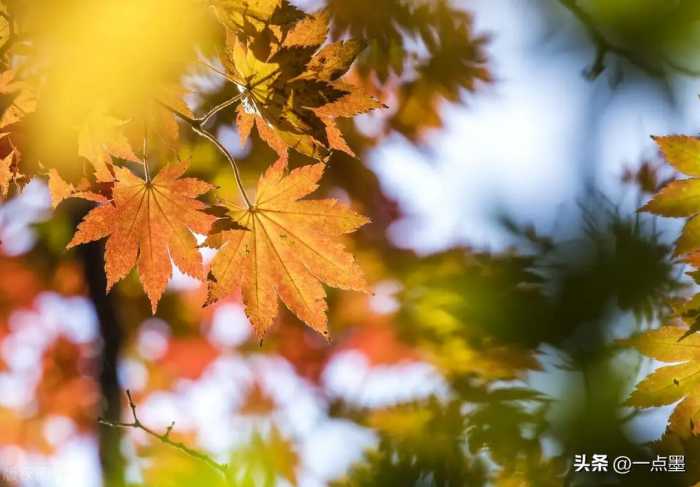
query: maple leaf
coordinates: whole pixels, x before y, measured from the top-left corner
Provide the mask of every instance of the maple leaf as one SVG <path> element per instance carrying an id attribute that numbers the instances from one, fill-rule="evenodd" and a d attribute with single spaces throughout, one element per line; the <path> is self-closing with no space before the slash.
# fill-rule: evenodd
<path id="1" fill-rule="evenodd" d="M 14 173 L 12 169 L 14 157 L 14 153 L 10 153 L 9 155 L 2 159 L 0 159 L 0 198 L 5 199 L 9 193 L 10 186 L 14 178 Z"/>
<path id="2" fill-rule="evenodd" d="M 1 102 L 0 128 L 4 130 L 9 126 L 16 124 L 22 120 L 26 115 L 35 111 L 37 104 L 37 95 L 36 90 L 30 83 L 17 79 L 16 74 L 14 70 L 8 70 L 0 73 L 0 98 Z"/>
<path id="3" fill-rule="evenodd" d="M 95 109 L 86 119 L 80 129 L 78 144 L 79 155 L 86 158 L 95 168 L 95 177 L 98 182 L 106 182 L 114 180 L 113 171 L 112 156 L 130 161 L 137 162 L 141 161 L 134 153 L 127 138 L 122 132 L 125 122 L 109 115 L 100 109 Z"/>
<path id="4" fill-rule="evenodd" d="M 143 485 L 156 485 L 160 487 L 189 487 L 197 485 L 212 487 L 228 487 L 232 484 L 221 474 L 196 458 L 186 455 L 180 450 L 162 442 L 150 442 L 141 446 L 137 453 L 146 455 L 148 460 L 143 466 Z M 173 430 L 170 436 L 173 441 L 185 443 L 193 443 L 196 439 L 195 435 L 189 432 Z"/>
<path id="5" fill-rule="evenodd" d="M 319 159 L 327 157 L 330 149 L 343 150 L 353 155 L 333 121 L 336 117 L 351 117 L 384 106 L 357 87 L 338 81 L 350 68 L 355 58 L 364 48 L 364 43 L 351 40 L 332 43 L 320 48 L 327 37 L 329 17 L 324 11 L 300 20 L 287 34 L 282 44 L 261 58 L 258 50 L 230 32 L 227 37 L 227 45 L 221 59 L 230 77 L 242 94 L 242 101 L 238 113 L 238 126 L 244 143 L 252 127 L 256 127 L 259 135 L 282 159 L 286 159 L 289 147 L 307 156 Z"/>
<path id="6" fill-rule="evenodd" d="M 50 169 L 48 176 L 48 186 L 52 207 L 55 208 L 63 201 L 69 198 L 74 197 L 79 198 L 98 203 L 106 203 L 109 201 L 107 197 L 98 193 L 94 192 L 89 189 L 89 182 L 83 181 L 78 189 L 72 184 L 64 180 L 60 175 L 56 169 Z"/>
<path id="7" fill-rule="evenodd" d="M 682 453 L 690 449 L 697 451 L 698 445 L 697 440 L 700 433 L 700 396 L 688 396 L 678 404 L 671 415 L 668 420 L 667 427 L 662 437 L 656 444 L 663 450 L 676 453 Z"/>
<path id="8" fill-rule="evenodd" d="M 17 79 L 15 71 L 9 70 L 0 73 L 0 138 L 3 146 L 0 164 L 0 199 L 7 198 L 12 182 L 20 188 L 30 180 L 20 172 L 19 165 L 21 154 L 17 147 L 17 134 L 19 125 L 27 115 L 35 111 L 37 102 L 36 91 L 30 83 Z"/>
<path id="9" fill-rule="evenodd" d="M 171 259 L 181 271 L 196 278 L 204 279 L 203 263 L 193 232 L 207 234 L 215 218 L 203 212 L 207 206 L 195 198 L 213 189 L 210 184 L 193 178 L 181 178 L 187 168 L 187 164 L 181 162 L 165 166 L 152 181 L 144 181 L 125 168 L 114 167 L 116 181 L 113 191 L 113 202 L 98 206 L 90 211 L 80 224 L 68 248 L 107 237 L 105 252 L 105 265 L 108 291 L 134 267 L 138 267 L 139 277 L 148 296 L 154 313 L 172 273 Z"/>
<path id="10" fill-rule="evenodd" d="M 295 22 L 304 16 L 303 12 L 292 5 L 286 0 L 210 0 L 210 4 L 213 8 L 220 22 L 230 30 L 254 35 L 266 29 L 287 25 Z"/>
<path id="11" fill-rule="evenodd" d="M 403 0 L 326 0 L 325 4 L 333 17 L 333 37 L 349 37 L 367 40 L 367 51 L 358 64 L 357 71 L 367 82 L 384 91 L 391 91 L 396 109 L 388 120 L 388 126 L 415 141 L 420 140 L 427 129 L 442 126 L 441 107 L 445 101 L 463 102 L 465 92 L 475 92 L 483 84 L 490 83 L 492 78 L 488 70 L 485 48 L 488 38 L 475 32 L 472 14 L 450 2 L 410 2 Z"/>
<path id="12" fill-rule="evenodd" d="M 246 311 L 258 336 L 262 337 L 271 326 L 278 312 L 277 297 L 298 317 L 319 333 L 327 336 L 326 295 L 321 281 L 333 287 L 349 290 L 366 291 L 367 286 L 359 266 L 339 241 L 340 236 L 354 231 L 370 221 L 336 200 L 300 200 L 316 190 L 325 168 L 323 164 L 304 166 L 285 175 L 286 163 L 278 160 L 259 180 L 255 202 L 251 209 L 233 205 L 229 207 L 230 218 L 245 229 L 225 230 L 212 234 L 203 245 L 220 249 L 211 264 L 210 276 L 209 303 L 215 302 L 241 288 Z"/>
<path id="13" fill-rule="evenodd" d="M 144 140 L 148 140 L 148 154 L 154 154 L 154 149 L 161 149 L 161 155 L 166 156 L 179 139 L 179 131 L 178 120 L 173 111 L 188 117 L 195 117 L 184 99 L 190 92 L 181 86 L 169 83 L 161 83 L 158 89 L 158 98 L 142 104 L 141 109 L 135 109 L 129 112 L 133 122 L 128 125 L 126 132 L 130 141 L 135 145 Z"/>
<path id="14" fill-rule="evenodd" d="M 279 477 L 284 478 L 289 485 L 297 485 L 297 471 L 300 462 L 299 455 L 292 441 L 284 437 L 274 425 L 267 435 L 263 437 L 259 432 L 254 433 L 249 443 L 239 448 L 232 453 L 229 463 L 229 467 L 235 474 L 235 478 L 240 481 L 240 485 L 275 485 Z"/>
<path id="15" fill-rule="evenodd" d="M 692 177 L 687 179 L 673 181 L 663 187 L 640 211 L 645 211 L 669 217 L 690 217 L 683 230 L 675 246 L 675 255 L 687 255 L 687 260 L 695 265 L 700 264 L 700 254 L 696 253 L 700 245 L 700 219 L 696 218 L 700 211 L 700 158 L 700 140 L 692 137 L 681 136 L 655 137 L 656 140 L 666 160 L 678 171 Z"/>
<path id="16" fill-rule="evenodd" d="M 700 335 L 694 334 L 685 337 L 687 328 L 667 325 L 655 330 L 649 331 L 622 341 L 621 345 L 634 347 L 643 354 L 659 361 L 674 364 L 658 368 L 638 384 L 636 388 L 626 402 L 627 405 L 644 408 L 667 405 L 687 397 L 700 397 Z"/>
<path id="17" fill-rule="evenodd" d="M 329 29 L 329 14 L 327 10 L 322 10 L 314 14 L 307 16 L 298 21 L 284 37 L 283 47 L 316 47 L 321 45 L 325 42 Z"/>

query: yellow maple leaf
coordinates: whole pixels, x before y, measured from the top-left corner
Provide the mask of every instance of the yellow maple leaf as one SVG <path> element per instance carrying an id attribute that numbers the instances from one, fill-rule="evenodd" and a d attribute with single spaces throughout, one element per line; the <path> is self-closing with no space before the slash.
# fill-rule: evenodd
<path id="1" fill-rule="evenodd" d="M 627 405 L 644 408 L 667 405 L 686 397 L 698 396 L 700 392 L 700 334 L 692 334 L 686 337 L 687 328 L 675 326 L 665 326 L 630 338 L 621 342 L 624 345 L 634 347 L 642 353 L 659 361 L 674 364 L 658 368 L 638 384 L 636 388 L 626 402 Z"/>
<path id="2" fill-rule="evenodd" d="M 658 442 L 658 446 L 663 450 L 681 453 L 688 447 L 692 447 L 696 438 L 700 435 L 700 396 L 688 396 L 678 404 L 669 418 L 666 429 L 662 437 Z"/>
<path id="3" fill-rule="evenodd" d="M 680 136 L 654 137 L 668 163 L 676 169 L 690 178 L 671 181 L 666 185 L 640 210 L 668 217 L 681 217 L 688 218 L 680 237 L 676 243 L 675 250 L 675 255 L 684 255 L 690 263 L 697 266 L 700 262 L 700 219 L 700 166 L 700 140 L 694 137 Z"/>
<path id="4" fill-rule="evenodd" d="M 213 8 L 220 22 L 229 29 L 233 31 L 254 34 L 272 26 L 279 26 L 292 23 L 303 16 L 303 12 L 293 6 L 286 0 L 210 0 L 210 4 Z"/>
<path id="5" fill-rule="evenodd" d="M 203 263 L 193 232 L 207 234 L 215 218 L 203 212 L 206 207 L 197 197 L 213 189 L 210 184 L 193 178 L 181 178 L 187 168 L 186 163 L 176 163 L 163 168 L 152 181 L 144 181 L 125 168 L 114 167 L 116 181 L 113 191 L 113 201 L 99 206 L 90 211 L 80 224 L 68 248 L 107 237 L 105 252 L 105 266 L 108 290 L 117 282 L 126 276 L 134 266 L 138 267 L 139 277 L 148 296 L 154 313 L 172 273 L 171 259 L 181 271 L 196 278 L 204 279 Z"/>
<path id="6" fill-rule="evenodd" d="M 220 249 L 211 265 L 210 277 L 209 302 L 215 302 L 241 288 L 247 314 L 258 336 L 262 337 L 271 326 L 278 312 L 277 296 L 298 317 L 319 333 L 327 336 L 326 295 L 321 282 L 340 289 L 366 291 L 367 287 L 361 270 L 352 255 L 346 251 L 339 240 L 342 235 L 349 233 L 368 223 L 368 219 L 334 199 L 306 200 L 300 199 L 316 190 L 325 168 L 323 164 L 304 166 L 285 175 L 286 163 L 278 160 L 259 180 L 255 202 L 251 208 L 230 205 L 229 210 L 231 218 L 244 229 L 225 230 L 211 235 L 204 245 Z"/>
<path id="7" fill-rule="evenodd" d="M 282 434 L 277 427 L 273 426 L 268 434 L 264 435 L 255 432 L 247 445 L 243 445 L 232 453 L 229 463 L 229 467 L 235 474 L 235 479 L 241 483 L 237 485 L 273 485 L 278 484 L 277 479 L 281 477 L 285 479 L 287 485 L 299 485 L 297 479 L 300 460 L 297 450 L 293 442 Z"/>
<path id="8" fill-rule="evenodd" d="M 36 110 L 37 100 L 37 96 L 36 89 L 29 83 L 18 79 L 14 70 L 8 70 L 0 73 L 0 94 L 5 100 L 5 105 L 0 116 L 0 128 L 4 129 L 21 121 L 28 114 L 32 113 Z"/>

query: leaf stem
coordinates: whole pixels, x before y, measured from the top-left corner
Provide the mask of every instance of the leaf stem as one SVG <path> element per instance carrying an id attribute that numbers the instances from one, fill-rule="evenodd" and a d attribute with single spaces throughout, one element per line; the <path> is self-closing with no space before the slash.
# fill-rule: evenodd
<path id="1" fill-rule="evenodd" d="M 204 126 L 219 112 L 224 109 L 238 102 L 242 98 L 243 94 L 242 93 L 225 101 L 217 105 L 213 108 L 205 115 L 201 119 L 201 125 Z"/>
<path id="2" fill-rule="evenodd" d="M 151 436 L 168 445 L 178 449 L 189 456 L 202 462 L 222 474 L 226 477 L 228 470 L 228 466 L 217 462 L 204 452 L 191 448 L 181 442 L 174 441 L 169 437 L 174 426 L 174 422 L 168 426 L 165 433 L 161 434 L 156 432 L 143 424 L 137 416 L 136 407 L 129 390 L 126 392 L 133 419 L 131 423 L 109 421 L 99 418 L 98 422 L 103 425 L 113 428 L 117 428 L 128 429 L 128 428 L 139 429 Z"/>
<path id="3" fill-rule="evenodd" d="M 242 88 L 246 88 L 246 85 L 235 79 L 212 65 L 205 60 L 200 58 L 198 61 L 203 65 L 224 79 L 232 83 L 237 86 Z"/>
<path id="4" fill-rule="evenodd" d="M 239 167 L 234 158 L 217 138 L 213 134 L 202 128 L 193 127 L 194 131 L 208 140 L 217 147 L 220 152 L 226 157 L 234 173 L 238 187 L 239 186 L 243 199 L 244 199 L 248 209 L 252 209 L 253 206 L 245 190 Z"/>
<path id="5" fill-rule="evenodd" d="M 216 137 L 204 127 L 205 122 L 209 121 L 211 117 L 223 109 L 238 101 L 238 97 L 234 97 L 226 102 L 220 104 L 203 117 L 197 118 L 193 118 L 178 111 L 165 103 L 158 101 L 161 105 L 190 126 L 194 132 L 210 141 L 228 161 L 234 173 L 238 187 L 248 209 L 252 209 L 253 206 L 244 186 L 238 164 L 230 153 Z"/>
<path id="6" fill-rule="evenodd" d="M 144 131 L 143 154 L 143 158 L 145 177 L 146 182 L 149 183 L 151 182 L 150 175 L 150 171 L 148 163 L 148 127 L 147 122 L 144 122 Z"/>

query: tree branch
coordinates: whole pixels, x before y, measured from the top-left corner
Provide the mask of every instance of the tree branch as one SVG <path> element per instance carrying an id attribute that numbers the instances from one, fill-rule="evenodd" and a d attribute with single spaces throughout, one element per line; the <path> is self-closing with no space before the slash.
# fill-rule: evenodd
<path id="1" fill-rule="evenodd" d="M 170 436 L 175 423 L 171 423 L 163 434 L 158 433 L 143 424 L 137 416 L 136 407 L 129 390 L 126 393 L 133 418 L 133 421 L 129 423 L 108 421 L 99 417 L 98 422 L 103 425 L 114 428 L 121 428 L 126 429 L 130 428 L 142 430 L 149 435 L 168 445 L 181 451 L 191 457 L 196 459 L 222 474 L 226 477 L 228 470 L 228 466 L 217 462 L 204 452 L 189 447 L 181 442 L 173 441 Z"/>
<path id="2" fill-rule="evenodd" d="M 77 249 L 89 295 L 97 315 L 102 346 L 100 353 L 100 365 L 98 377 L 103 406 L 100 415 L 109 420 L 119 420 L 122 411 L 121 392 L 117 371 L 118 362 L 124 340 L 123 327 L 118 313 L 115 294 L 105 294 L 106 284 L 104 265 L 103 250 L 100 244 L 94 242 Z M 100 459 L 103 472 L 103 486 L 108 487 L 123 487 L 127 484 L 124 479 L 124 460 L 119 447 L 121 439 L 120 431 L 100 427 L 98 434 Z M 71 212 L 71 219 L 75 227 L 86 213 L 86 205 L 80 205 Z"/>
<path id="3" fill-rule="evenodd" d="M 682 74 L 691 77 L 700 77 L 700 69 L 690 67 L 675 63 L 675 62 L 665 58 L 665 62 L 669 65 L 668 66 Z"/>
<path id="4" fill-rule="evenodd" d="M 649 74 L 656 76 L 663 76 L 663 70 L 646 62 L 633 52 L 608 40 L 596 25 L 595 21 L 587 11 L 577 4 L 578 0 L 559 0 L 560 4 L 573 14 L 583 25 L 594 43 L 596 48 L 596 55 L 595 60 L 587 75 L 592 79 L 596 79 L 606 68 L 605 59 L 608 53 L 613 53 L 627 60 Z"/>
<path id="5" fill-rule="evenodd" d="M 238 187 L 245 202 L 250 210 L 253 206 L 245 189 L 237 162 L 229 152 L 215 136 L 205 128 L 205 124 L 220 111 L 240 100 L 240 95 L 218 105 L 211 110 L 203 117 L 193 118 L 178 111 L 165 103 L 158 101 L 162 106 L 190 126 L 194 132 L 210 141 L 226 158 L 234 173 Z"/>
<path id="6" fill-rule="evenodd" d="M 242 94 L 236 96 L 217 105 L 213 108 L 205 115 L 199 119 L 201 121 L 201 125 L 203 126 L 207 125 L 211 118 L 213 118 L 217 113 L 226 108 L 240 101 Z"/>

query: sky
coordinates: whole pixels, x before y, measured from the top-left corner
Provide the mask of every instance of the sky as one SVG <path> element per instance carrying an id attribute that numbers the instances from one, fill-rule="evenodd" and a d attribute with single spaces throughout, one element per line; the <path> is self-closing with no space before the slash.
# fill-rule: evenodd
<path id="1" fill-rule="evenodd" d="M 370 155 L 369 165 L 380 177 L 384 191 L 398 200 L 407 216 L 388 230 L 398 245 L 425 253 L 437 252 L 460 243 L 482 249 L 503 250 L 514 243 L 493 219 L 494 211 L 506 208 L 523 223 L 534 223 L 539 230 L 548 231 L 565 225 L 580 196 L 580 181 L 587 168 L 596 167 L 596 180 L 604 191 L 615 199 L 620 197 L 620 178 L 624 167 L 638 165 L 642 158 L 655 155 L 650 134 L 693 133 L 700 125 L 700 85 L 697 81 L 680 79 L 674 83 L 675 105 L 670 104 L 654 83 L 636 80 L 630 75 L 624 85 L 612 86 L 609 73 L 591 82 L 582 75 L 595 57 L 593 46 L 583 49 L 566 39 L 585 40 L 585 34 L 570 16 L 554 27 L 542 21 L 530 0 L 474 0 L 461 2 L 475 13 L 477 31 L 491 35 L 488 51 L 495 82 L 474 94 L 465 94 L 465 106 L 444 107 L 445 127 L 429 137 L 426 146 L 418 150 L 396 135 Z"/>

